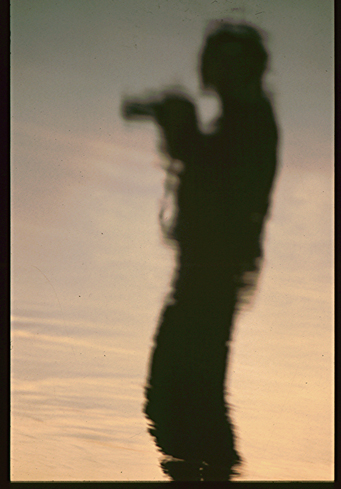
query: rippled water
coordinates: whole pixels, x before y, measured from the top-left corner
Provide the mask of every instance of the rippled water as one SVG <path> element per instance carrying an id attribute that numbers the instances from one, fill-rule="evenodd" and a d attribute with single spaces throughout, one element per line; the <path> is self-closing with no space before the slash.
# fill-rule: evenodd
<path id="1" fill-rule="evenodd" d="M 98 227 L 98 235 L 91 237 L 93 246 L 96 241 L 100 253 L 87 251 L 85 256 L 77 256 L 77 237 L 67 225 L 60 236 L 53 235 L 54 254 L 60 240 L 70 240 L 62 253 L 74 253 L 73 261 L 79 262 L 77 267 L 60 271 L 49 255 L 38 250 L 25 263 L 18 252 L 13 261 L 12 384 L 12 480 L 113 480 L 165 480 L 158 463 L 159 455 L 147 430 L 147 423 L 142 413 L 143 395 L 152 338 L 164 296 L 167 291 L 173 265 L 172 252 L 161 245 L 155 215 L 157 200 L 151 192 L 138 200 L 115 197 L 115 225 L 109 228 L 110 215 L 101 216 L 107 227 Z M 333 418 L 332 379 L 333 362 L 331 264 L 329 256 L 320 254 L 322 234 L 314 234 L 317 228 L 305 225 L 308 208 L 310 220 L 323 229 L 323 197 L 312 209 L 296 191 L 296 223 L 290 221 L 290 208 L 281 206 L 287 196 L 291 176 L 284 173 L 275 196 L 276 204 L 268 227 L 266 245 L 266 262 L 252 308 L 240 314 L 236 324 L 228 380 L 228 396 L 236 429 L 238 448 L 245 462 L 241 480 L 331 480 L 333 476 Z M 307 191 L 329 183 L 305 175 Z M 39 240 L 51 253 L 52 245 L 46 245 L 51 234 L 41 232 Z M 308 234 L 307 241 L 295 239 L 299 228 Z M 17 224 L 13 232 L 23 236 L 26 230 Z M 109 256 L 110 248 L 115 250 L 116 256 Z"/>
<path id="2" fill-rule="evenodd" d="M 206 105 L 197 91 L 197 54 L 207 20 L 225 16 L 257 22 L 267 32 L 271 63 L 266 83 L 273 94 L 281 132 L 280 171 L 265 243 L 265 263 L 252 308 L 239 315 L 235 328 L 227 384 L 232 419 L 236 429 L 238 449 L 244 460 L 242 480 L 333 480 L 333 346 L 332 125 L 332 2 L 279 2 L 233 2 L 222 12 L 221 2 L 168 2 L 104 1 L 100 10 L 94 2 L 36 2 L 12 2 L 11 25 L 12 41 L 12 166 L 11 177 L 12 215 L 11 472 L 12 481 L 93 481 L 166 480 L 159 466 L 159 454 L 149 433 L 142 409 L 152 339 L 173 268 L 173 253 L 162 245 L 157 219 L 162 191 L 162 172 L 156 169 L 155 133 L 149 128 L 124 128 L 119 112 L 121 98 L 170 84 L 184 84 L 202 105 L 203 120 L 208 123 L 219 108 Z"/>

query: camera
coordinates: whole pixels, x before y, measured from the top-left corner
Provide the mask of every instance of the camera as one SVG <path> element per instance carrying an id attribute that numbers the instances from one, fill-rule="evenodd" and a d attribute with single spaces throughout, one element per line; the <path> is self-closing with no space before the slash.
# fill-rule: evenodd
<path id="1" fill-rule="evenodd" d="M 130 99 L 125 101 L 122 105 L 122 114 L 124 118 L 129 120 L 139 118 L 153 117 L 155 118 L 157 114 L 157 109 L 160 109 L 161 102 L 156 100 L 155 98 L 151 98 L 147 100 L 143 101 L 137 98 L 135 99 Z"/>

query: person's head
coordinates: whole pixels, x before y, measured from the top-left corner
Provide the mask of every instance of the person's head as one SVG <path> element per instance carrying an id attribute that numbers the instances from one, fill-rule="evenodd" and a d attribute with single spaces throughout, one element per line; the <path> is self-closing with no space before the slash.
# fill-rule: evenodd
<path id="1" fill-rule="evenodd" d="M 204 45 L 200 57 L 200 68 L 203 87 L 207 89 L 215 89 L 221 96 L 227 91 L 245 87 L 250 84 L 255 84 L 260 86 L 262 76 L 266 68 L 268 55 L 263 45 L 262 39 L 258 31 L 254 28 L 246 24 L 220 23 L 215 22 L 209 26 L 208 33 L 204 41 Z"/>

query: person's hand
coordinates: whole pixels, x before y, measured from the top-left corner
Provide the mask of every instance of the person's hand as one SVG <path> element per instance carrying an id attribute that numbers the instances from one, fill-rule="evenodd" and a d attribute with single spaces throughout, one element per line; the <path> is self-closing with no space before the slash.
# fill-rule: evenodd
<path id="1" fill-rule="evenodd" d="M 165 131 L 185 127 L 196 125 L 196 111 L 193 103 L 189 98 L 184 95 L 175 93 L 166 93 L 160 103 L 155 108 L 156 120 Z"/>

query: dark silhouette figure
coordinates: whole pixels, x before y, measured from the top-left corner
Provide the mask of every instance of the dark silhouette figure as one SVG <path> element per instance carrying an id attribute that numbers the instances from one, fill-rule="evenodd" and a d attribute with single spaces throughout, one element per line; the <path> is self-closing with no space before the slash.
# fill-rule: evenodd
<path id="1" fill-rule="evenodd" d="M 262 259 L 262 233 L 276 168 L 277 129 L 271 105 L 262 88 L 262 76 L 266 68 L 267 55 L 258 31 L 249 25 L 217 22 L 209 25 L 200 58 L 203 88 L 215 91 L 221 100 L 222 112 L 209 133 L 204 133 L 199 128 L 194 104 L 190 98 L 178 91 L 167 91 L 143 101 L 130 99 L 123 108 L 125 118 L 150 117 L 158 123 L 163 137 L 163 149 L 170 157 L 167 173 L 169 178 L 176 176 L 176 185 L 165 185 L 175 196 L 174 222 L 167 226 L 161 216 L 161 223 L 168 242 L 175 243 L 177 248 L 177 267 L 174 275 L 172 292 L 165 302 L 155 337 L 146 392 L 145 412 L 150 422 L 149 430 L 163 454 L 162 469 L 174 480 L 210 481 L 230 479 L 242 461 L 235 448 L 235 439 L 224 394 L 224 385 L 233 321 L 239 305 L 248 300 L 255 286 Z"/>

